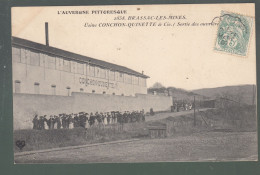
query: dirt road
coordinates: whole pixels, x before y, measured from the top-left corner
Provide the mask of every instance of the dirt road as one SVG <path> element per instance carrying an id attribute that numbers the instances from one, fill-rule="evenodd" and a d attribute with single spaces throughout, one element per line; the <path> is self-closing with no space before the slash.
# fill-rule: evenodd
<path id="1" fill-rule="evenodd" d="M 253 160 L 257 159 L 257 132 L 208 132 L 206 133 L 196 133 L 189 136 L 179 136 L 163 139 L 147 139 L 126 143 L 103 145 L 96 146 L 77 149 L 41 153 L 23 156 L 15 156 L 15 163 L 70 163 L 72 164 L 77 163 L 87 163 L 106 162 L 110 163 L 115 162 L 153 162 L 168 161 L 166 162 L 175 161 L 208 161 Z"/>

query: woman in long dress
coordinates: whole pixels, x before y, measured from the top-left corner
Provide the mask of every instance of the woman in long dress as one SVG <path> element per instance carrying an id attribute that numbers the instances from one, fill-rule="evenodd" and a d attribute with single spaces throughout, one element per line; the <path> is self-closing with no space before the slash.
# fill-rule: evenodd
<path id="1" fill-rule="evenodd" d="M 97 119 L 97 117 L 95 117 L 94 121 L 94 125 L 95 127 L 99 125 L 99 123 Z"/>
<path id="2" fill-rule="evenodd" d="M 73 119 L 70 115 L 68 122 L 69 120 L 69 129 L 73 129 L 74 128 L 74 124 Z"/>
<path id="3" fill-rule="evenodd" d="M 44 115 L 44 127 L 47 131 L 49 129 L 48 122 L 47 117 L 46 119 L 46 115 Z"/>
<path id="4" fill-rule="evenodd" d="M 87 112 L 86 114 L 86 119 L 85 128 L 89 128 L 89 116 Z"/>
<path id="5" fill-rule="evenodd" d="M 114 115 L 115 115 L 114 123 L 117 123 L 118 119 L 117 121 L 117 115 L 119 115 L 115 113 Z"/>
<path id="6" fill-rule="evenodd" d="M 109 112 L 107 114 L 107 123 L 108 125 L 111 124 L 111 116 Z"/>
<path id="7" fill-rule="evenodd" d="M 55 114 L 54 119 L 54 129 L 57 129 L 57 116 Z"/>
<path id="8" fill-rule="evenodd" d="M 108 114 L 104 113 L 104 125 L 107 125 L 107 115 Z"/>
<path id="9" fill-rule="evenodd" d="M 53 129 L 54 127 L 54 120 L 52 115 L 51 114 L 49 121 L 50 125 L 50 129 Z"/>

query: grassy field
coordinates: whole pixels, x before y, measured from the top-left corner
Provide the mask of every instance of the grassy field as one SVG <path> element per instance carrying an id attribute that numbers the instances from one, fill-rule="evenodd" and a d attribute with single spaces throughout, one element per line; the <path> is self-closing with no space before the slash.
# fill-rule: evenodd
<path id="1" fill-rule="evenodd" d="M 148 136 L 148 132 L 145 127 L 145 123 L 130 123 L 122 125 L 116 124 L 104 127 L 93 127 L 88 129 L 80 128 L 52 130 L 24 130 L 14 131 L 14 144 L 15 146 L 15 141 L 20 140 L 24 140 L 26 145 L 21 151 L 18 147 L 14 146 L 14 152 L 27 151 L 39 150 L 53 148 L 81 145 L 95 143 L 101 143 L 109 141 L 122 140 L 133 138 L 142 138 Z"/>
<path id="2" fill-rule="evenodd" d="M 142 162 L 157 162 L 186 161 L 224 161 L 257 160 L 257 132 L 200 132 L 198 133 L 194 133 L 187 136 L 177 136 L 160 139 L 145 139 L 137 141 L 125 143 L 101 145 L 82 148 L 41 153 L 23 156 L 15 156 L 15 163 L 69 163 L 73 164 L 78 163 L 103 163 Z"/>
<path id="3" fill-rule="evenodd" d="M 109 141 L 122 140 L 134 138 L 149 138 L 148 126 L 150 125 L 163 124 L 167 126 L 167 137 L 187 136 L 196 133 L 216 131 L 237 132 L 256 132 L 257 128 L 256 121 L 256 112 L 254 106 L 249 106 L 237 107 L 235 106 L 227 109 L 211 109 L 206 111 L 196 112 L 196 126 L 194 126 L 194 119 L 193 114 L 191 114 L 176 116 L 176 113 L 164 113 L 165 118 L 141 123 L 128 123 L 123 125 L 115 124 L 103 127 L 94 127 L 89 129 L 79 128 L 75 128 L 71 130 L 66 129 L 54 130 L 24 130 L 14 131 L 14 145 L 16 140 L 24 140 L 26 144 L 24 148 L 20 151 L 18 147 L 14 146 L 14 152 L 38 150 L 61 147 L 81 145 L 95 143 L 101 143 Z M 160 114 L 156 114 L 159 116 L 160 119 Z"/>

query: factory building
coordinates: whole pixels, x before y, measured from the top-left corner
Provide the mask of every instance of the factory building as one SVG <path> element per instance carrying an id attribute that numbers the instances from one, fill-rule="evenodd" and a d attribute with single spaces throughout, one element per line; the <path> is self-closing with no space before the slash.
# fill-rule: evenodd
<path id="1" fill-rule="evenodd" d="M 146 81 L 149 77 L 126 67 L 99 60 L 70 52 L 57 48 L 49 46 L 47 38 L 46 45 L 15 37 L 12 37 L 12 49 L 13 71 L 13 93 L 36 94 L 70 96 L 72 92 L 79 92 L 103 94 L 126 96 L 135 96 L 135 94 L 147 94 L 147 90 Z"/>

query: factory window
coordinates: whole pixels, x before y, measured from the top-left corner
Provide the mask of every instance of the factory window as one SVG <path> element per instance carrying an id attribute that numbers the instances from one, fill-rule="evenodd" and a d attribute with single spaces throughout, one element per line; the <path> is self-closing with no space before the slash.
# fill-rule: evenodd
<path id="1" fill-rule="evenodd" d="M 15 80 L 15 93 L 20 93 L 21 91 L 21 82 L 19 80 Z"/>
<path id="2" fill-rule="evenodd" d="M 40 65 L 41 67 L 45 67 L 46 66 L 45 63 L 45 55 L 42 53 L 39 54 L 40 60 Z"/>
<path id="3" fill-rule="evenodd" d="M 68 87 L 66 88 L 67 90 L 67 95 L 70 96 L 70 89 L 72 88 Z"/>
<path id="4" fill-rule="evenodd" d="M 116 72 L 116 80 L 122 82 L 124 81 L 123 74 L 124 73 Z"/>
<path id="5" fill-rule="evenodd" d="M 56 61 L 55 57 L 47 55 L 45 55 L 45 64 L 47 68 L 51 69 L 55 69 L 56 65 L 55 67 Z"/>
<path id="6" fill-rule="evenodd" d="M 37 82 L 35 82 L 34 85 L 34 92 L 35 94 L 39 94 L 40 92 L 40 84 Z"/>
<path id="7" fill-rule="evenodd" d="M 63 59 L 62 58 L 56 57 L 56 70 L 62 70 L 63 63 Z"/>
<path id="8" fill-rule="evenodd" d="M 145 79 L 140 77 L 139 78 L 139 85 L 144 87 L 145 85 Z"/>
<path id="9" fill-rule="evenodd" d="M 94 66 L 89 66 L 89 75 L 91 76 L 95 76 L 95 70 Z"/>
<path id="10" fill-rule="evenodd" d="M 51 85 L 52 93 L 52 95 L 56 95 L 56 85 Z"/>
<path id="11" fill-rule="evenodd" d="M 146 84 L 146 80 L 147 79 L 143 78 L 143 86 L 146 87 L 147 85 Z"/>
<path id="12" fill-rule="evenodd" d="M 95 93 L 95 90 L 92 90 L 92 93 Z"/>
<path id="13" fill-rule="evenodd" d="M 112 93 L 112 95 L 115 95 L 115 93 Z"/>
<path id="14" fill-rule="evenodd" d="M 106 69 L 100 68 L 99 72 L 100 70 L 100 78 L 106 78 Z"/>
<path id="15" fill-rule="evenodd" d="M 103 94 L 106 94 L 106 91 L 103 91 Z"/>
<path id="16" fill-rule="evenodd" d="M 30 58 L 30 64 L 36 66 L 40 66 L 40 57 L 39 53 L 31 52 L 30 55 L 31 53 Z"/>
<path id="17" fill-rule="evenodd" d="M 132 76 L 128 74 L 125 74 L 124 79 L 125 77 L 125 82 L 131 84 L 132 82 Z"/>
<path id="18" fill-rule="evenodd" d="M 139 83 L 139 77 L 134 76 L 133 79 L 134 79 L 133 84 L 138 85 Z"/>
<path id="19" fill-rule="evenodd" d="M 71 72 L 76 73 L 78 73 L 76 71 L 76 67 L 77 65 L 76 64 L 78 63 L 71 61 Z"/>
<path id="20" fill-rule="evenodd" d="M 117 72 L 115 72 L 115 80 L 118 81 L 119 77 L 119 73 Z"/>
<path id="21" fill-rule="evenodd" d="M 27 63 L 26 58 L 27 60 L 28 55 L 28 51 L 24 49 L 21 49 L 21 63 Z"/>
<path id="22" fill-rule="evenodd" d="M 71 62 L 67 60 L 63 60 L 63 70 L 69 72 L 71 71 L 70 63 Z"/>
<path id="23" fill-rule="evenodd" d="M 109 70 L 107 69 L 105 69 L 105 78 L 108 79 L 109 77 Z"/>
<path id="24" fill-rule="evenodd" d="M 63 58 L 59 58 L 59 64 L 58 62 L 59 66 L 59 70 L 64 70 L 64 59 Z"/>
<path id="25" fill-rule="evenodd" d="M 115 80 L 115 71 L 109 71 L 109 79 L 111 80 Z"/>
<path id="26" fill-rule="evenodd" d="M 121 95 L 122 96 L 124 96 L 123 92 Z"/>
<path id="27" fill-rule="evenodd" d="M 99 67 L 95 67 L 95 77 L 100 77 L 100 68 Z"/>
<path id="28" fill-rule="evenodd" d="M 143 78 L 139 77 L 139 85 L 142 86 L 143 86 L 144 82 L 143 83 Z"/>
<path id="29" fill-rule="evenodd" d="M 123 73 L 119 73 L 119 81 L 123 82 L 124 80 L 124 78 Z"/>
<path id="30" fill-rule="evenodd" d="M 84 89 L 82 88 L 80 88 L 80 92 L 84 92 Z"/>
<path id="31" fill-rule="evenodd" d="M 80 74 L 84 74 L 84 64 L 78 63 L 77 64 L 77 73 Z"/>
<path id="32" fill-rule="evenodd" d="M 17 62 L 21 62 L 21 49 L 20 49 L 13 47 L 12 50 L 12 55 L 13 61 Z"/>

